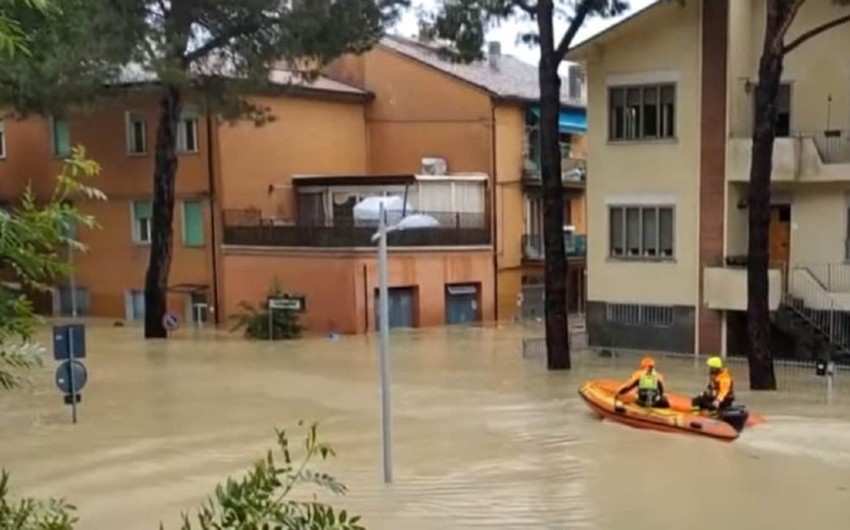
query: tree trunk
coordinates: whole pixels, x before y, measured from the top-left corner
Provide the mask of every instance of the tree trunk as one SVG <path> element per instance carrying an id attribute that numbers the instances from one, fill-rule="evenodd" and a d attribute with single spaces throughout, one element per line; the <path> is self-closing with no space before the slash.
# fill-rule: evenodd
<path id="1" fill-rule="evenodd" d="M 538 22 L 541 40 L 541 56 L 539 67 L 540 101 L 541 109 L 540 122 L 542 186 L 543 196 L 545 267 L 545 319 L 547 366 L 549 370 L 567 370 L 571 368 L 567 308 L 567 269 L 563 228 L 564 224 L 564 209 L 563 186 L 561 176 L 561 156 L 558 135 L 558 116 L 560 108 L 560 78 L 558 74 L 559 61 L 554 51 L 553 20 L 553 7 L 551 1 L 541 0 L 539 4 Z"/>
<path id="2" fill-rule="evenodd" d="M 167 338 L 167 331 L 162 323 L 167 310 L 167 292 L 173 244 L 173 223 L 175 196 L 175 183 L 178 164 L 176 139 L 177 127 L 182 108 L 181 89 L 167 82 L 163 87 L 159 102 L 160 106 L 159 122 L 157 131 L 155 165 L 153 179 L 153 194 L 150 256 L 145 285 L 145 338 Z"/>
<path id="3" fill-rule="evenodd" d="M 770 0 L 768 10 L 764 46 L 759 67 L 759 77 L 755 95 L 755 119 L 753 135 L 750 181 L 748 192 L 749 232 L 747 269 L 748 277 L 748 321 L 750 388 L 754 390 L 776 390 L 776 382 L 770 342 L 771 331 L 768 299 L 769 293 L 768 269 L 769 263 L 769 231 L 772 158 L 775 138 L 776 104 L 783 66 L 783 51 L 774 44 L 783 42 L 779 35 L 784 20 L 783 11 Z"/>

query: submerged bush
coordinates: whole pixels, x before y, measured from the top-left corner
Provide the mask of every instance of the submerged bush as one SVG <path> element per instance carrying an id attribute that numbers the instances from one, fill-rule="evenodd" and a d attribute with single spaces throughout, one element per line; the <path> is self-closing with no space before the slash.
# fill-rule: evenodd
<path id="1" fill-rule="evenodd" d="M 273 311 L 270 319 L 270 311 L 267 304 L 267 298 L 259 303 L 254 304 L 244 301 L 239 304 L 242 311 L 232 316 L 234 324 L 230 330 L 232 332 L 244 328 L 244 336 L 249 339 L 276 340 L 285 340 L 299 338 L 303 329 L 299 321 L 298 313 L 294 311 L 277 309 Z M 268 291 L 267 297 L 284 297 L 285 294 L 276 279 Z"/>

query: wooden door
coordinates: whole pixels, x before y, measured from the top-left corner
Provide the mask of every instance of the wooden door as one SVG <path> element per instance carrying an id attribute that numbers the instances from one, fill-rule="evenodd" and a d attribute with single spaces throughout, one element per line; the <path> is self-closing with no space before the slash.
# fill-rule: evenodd
<path id="1" fill-rule="evenodd" d="M 787 264 L 790 258 L 790 205 L 775 205 L 771 207 L 769 231 L 769 258 L 771 262 Z"/>

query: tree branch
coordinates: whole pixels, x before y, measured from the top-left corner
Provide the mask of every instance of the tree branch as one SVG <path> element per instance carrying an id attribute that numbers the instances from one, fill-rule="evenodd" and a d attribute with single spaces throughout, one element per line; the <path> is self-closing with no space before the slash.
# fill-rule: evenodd
<path id="1" fill-rule="evenodd" d="M 227 44 L 230 40 L 247 34 L 258 29 L 259 25 L 254 21 L 235 26 L 232 30 L 212 38 L 199 47 L 186 54 L 185 61 L 187 64 L 203 57 L 213 51 Z"/>
<path id="2" fill-rule="evenodd" d="M 804 33 L 783 48 L 783 53 L 787 54 L 812 38 L 840 25 L 850 22 L 850 15 L 845 15 L 845 16 L 837 18 L 829 22 L 816 27 Z"/>
<path id="3" fill-rule="evenodd" d="M 558 63 L 562 61 L 570 47 L 575 36 L 583 24 L 592 7 L 593 0 L 582 0 L 576 9 L 576 13 L 563 37 L 560 42 L 555 51 L 555 57 Z"/>
<path id="4" fill-rule="evenodd" d="M 779 5 L 785 0 L 773 0 L 777 7 L 782 13 L 783 19 L 781 25 L 777 30 L 771 45 L 773 52 L 778 55 L 784 52 L 783 44 L 785 36 L 790 28 L 805 0 L 793 0 L 793 4 L 787 7 Z"/>
<path id="5" fill-rule="evenodd" d="M 534 16 L 536 13 L 537 6 L 530 3 L 529 0 L 512 0 L 513 5 L 519 8 L 523 11 L 532 16 Z"/>

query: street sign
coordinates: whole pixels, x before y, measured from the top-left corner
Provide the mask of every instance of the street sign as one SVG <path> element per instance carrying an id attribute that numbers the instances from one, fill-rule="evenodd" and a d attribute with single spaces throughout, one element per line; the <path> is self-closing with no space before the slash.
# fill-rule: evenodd
<path id="1" fill-rule="evenodd" d="M 172 331 L 178 328 L 180 324 L 180 320 L 179 316 L 175 313 L 169 312 L 164 315 L 162 322 L 163 325 L 167 330 Z"/>
<path id="2" fill-rule="evenodd" d="M 77 360 L 65 360 L 58 365 L 55 374 L 55 382 L 58 389 L 66 395 L 77 393 L 83 389 L 87 382 L 87 370 L 84 364 Z"/>
<path id="3" fill-rule="evenodd" d="M 85 328 L 83 324 L 70 324 L 66 325 L 58 325 L 53 327 L 53 343 L 54 359 L 58 361 L 67 360 L 71 358 L 81 359 L 86 357 Z"/>
<path id="4" fill-rule="evenodd" d="M 281 297 L 269 297 L 267 302 L 269 310 L 288 310 L 298 312 L 304 311 L 305 307 L 305 298 L 302 296 L 285 296 Z"/>

